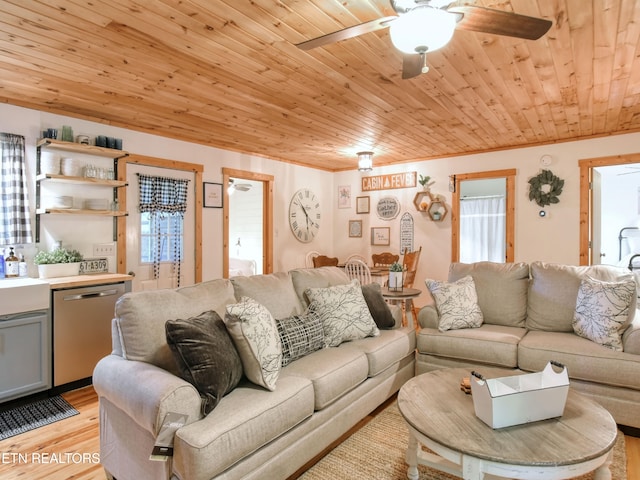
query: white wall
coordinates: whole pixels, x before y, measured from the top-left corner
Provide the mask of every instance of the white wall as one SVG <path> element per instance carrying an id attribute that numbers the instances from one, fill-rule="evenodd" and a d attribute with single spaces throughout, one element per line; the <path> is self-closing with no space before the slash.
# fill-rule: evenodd
<path id="1" fill-rule="evenodd" d="M 639 152 L 640 134 L 636 133 L 588 140 L 424 161 L 399 164 L 392 166 L 377 168 L 363 176 L 414 171 L 424 175 L 430 175 L 435 182 L 431 187 L 431 193 L 445 196 L 447 204 L 451 204 L 451 194 L 448 190 L 449 175 L 513 168 L 517 170 L 515 192 L 515 261 L 530 262 L 536 260 L 572 264 L 579 264 L 579 160 L 610 155 L 635 153 Z M 338 185 L 351 185 L 353 200 L 357 196 L 367 195 L 371 196 L 371 213 L 367 215 L 356 215 L 354 206 L 350 209 L 335 209 L 336 247 L 335 253 L 340 259 L 357 251 L 363 252 L 368 256 L 376 251 L 387 250 L 399 252 L 399 220 L 386 222 L 377 218 L 374 207 L 381 196 L 393 195 L 399 198 L 403 207 L 400 216 L 407 210 L 414 218 L 415 226 L 414 243 L 416 247 L 422 246 L 421 262 L 417 277 L 421 281 L 427 278 L 446 279 L 451 256 L 451 223 L 450 215 L 442 222 L 431 222 L 425 214 L 417 211 L 411 202 L 420 185 L 416 188 L 361 193 L 361 174 L 357 172 L 339 172 L 334 177 L 334 192 Z M 566 180 L 559 204 L 545 207 L 548 216 L 542 218 L 537 214 L 541 209 L 538 205 L 528 200 L 528 180 L 539 173 L 544 168 L 550 169 L 556 176 Z M 369 228 L 375 226 L 391 226 L 391 247 L 370 247 L 368 234 Z M 365 233 L 362 239 L 348 239 L 348 220 L 362 218 Z M 540 162 L 541 155 L 550 154 L 553 159 L 550 166 L 542 167 Z"/>
<path id="2" fill-rule="evenodd" d="M 211 182 L 222 182 L 221 167 L 228 167 L 274 175 L 274 270 L 280 271 L 302 266 L 307 252 L 314 249 L 344 260 L 350 253 L 360 253 L 368 257 L 377 250 L 399 251 L 399 219 L 405 211 L 411 212 L 415 223 L 414 245 L 424 247 L 417 278 L 446 278 L 451 256 L 450 215 L 442 222 L 428 221 L 424 213 L 416 211 L 412 203 L 417 188 L 361 193 L 361 174 L 356 171 L 332 173 L 223 150 L 13 106 L 2 104 L 0 108 L 0 131 L 25 135 L 27 142 L 27 150 L 32 176 L 35 171 L 35 144 L 44 128 L 71 125 L 75 134 L 105 135 L 123 138 L 123 148 L 132 153 L 201 164 L 205 166 L 203 180 Z M 372 175 L 410 171 L 431 175 L 435 181 L 431 192 L 444 196 L 449 205 L 452 199 L 447 187 L 449 175 L 510 168 L 517 168 L 516 189 L 515 260 L 528 262 L 536 260 L 574 264 L 579 262 L 579 159 L 639 152 L 640 133 L 588 140 L 408 163 L 373 169 Z M 311 187 L 321 201 L 322 219 L 319 236 L 311 244 L 300 244 L 290 233 L 287 216 L 290 198 L 298 188 Z M 538 217 L 539 206 L 528 200 L 528 180 L 542 169 L 539 160 L 546 153 L 554 159 L 548 168 L 566 182 L 559 204 L 546 207 L 547 217 Z M 210 279 L 222 276 L 222 209 L 203 209 L 203 279 Z M 375 209 L 378 198 L 392 194 L 400 200 L 403 210 L 394 221 L 386 222 L 376 218 Z M 391 226 L 391 246 L 371 248 L 368 229 L 373 226 Z M 338 188 L 342 185 L 351 185 L 351 209 L 338 209 Z M 357 215 L 355 211 L 355 197 L 368 194 L 371 198 L 371 214 Z M 88 221 L 81 231 L 69 231 L 69 242 L 74 243 L 85 236 L 87 242 L 104 241 L 91 239 L 91 225 Z M 349 219 L 363 219 L 363 238 L 348 238 L 348 223 Z"/>
<path id="3" fill-rule="evenodd" d="M 123 149 L 131 153 L 204 165 L 203 181 L 222 183 L 221 168 L 225 167 L 274 175 L 274 270 L 279 271 L 303 266 L 306 252 L 321 245 L 329 247 L 333 244 L 333 226 L 331 220 L 331 196 L 332 174 L 317 170 L 249 155 L 237 153 L 119 128 L 111 126 L 9 105 L 0 104 L 0 131 L 25 136 L 27 146 L 28 174 L 32 180 L 35 176 L 36 144 L 44 128 L 61 128 L 63 124 L 72 126 L 75 135 L 84 134 L 91 136 L 102 135 L 123 138 Z M 294 192 L 303 187 L 312 188 L 321 201 L 323 224 L 314 245 L 302 245 L 290 233 L 287 214 L 289 201 Z M 111 241 L 111 227 L 105 232 L 100 219 L 93 221 L 88 217 L 86 222 L 74 222 L 61 216 L 54 219 L 57 240 L 77 248 L 86 256 L 92 256 L 92 244 Z M 222 209 L 205 208 L 203 212 L 203 280 L 218 278 L 222 275 Z M 50 248 L 48 240 L 53 237 L 44 231 L 42 248 Z M 35 245 L 24 250 L 29 258 L 35 251 Z M 30 185 L 30 199 L 34 199 L 35 180 Z M 128 205 L 130 211 L 136 207 Z"/>

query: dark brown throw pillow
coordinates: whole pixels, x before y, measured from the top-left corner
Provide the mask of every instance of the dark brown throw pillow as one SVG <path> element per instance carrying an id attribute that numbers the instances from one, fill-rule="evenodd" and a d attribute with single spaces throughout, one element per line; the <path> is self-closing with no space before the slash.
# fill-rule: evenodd
<path id="1" fill-rule="evenodd" d="M 196 387 L 202 398 L 202 414 L 206 415 L 215 408 L 223 396 L 230 392 L 237 386 L 243 375 L 243 368 L 239 355 L 223 321 L 215 311 L 206 311 L 195 317 L 187 319 L 168 320 L 165 325 L 167 341 L 177 361 L 182 377 Z"/>
<path id="2" fill-rule="evenodd" d="M 395 325 L 395 320 L 388 305 L 381 294 L 381 286 L 377 283 L 372 283 L 367 285 L 362 285 L 362 292 L 371 314 L 376 324 L 379 329 L 392 329 Z"/>

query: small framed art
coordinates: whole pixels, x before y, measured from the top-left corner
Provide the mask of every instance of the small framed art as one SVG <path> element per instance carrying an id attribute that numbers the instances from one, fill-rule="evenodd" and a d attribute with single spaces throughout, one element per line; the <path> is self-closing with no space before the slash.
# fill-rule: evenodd
<path id="1" fill-rule="evenodd" d="M 338 187 L 338 208 L 351 208 L 351 187 L 347 185 L 343 185 Z"/>
<path id="2" fill-rule="evenodd" d="M 362 237 L 362 220 L 349 220 L 349 237 L 355 238 L 359 238 Z"/>
<path id="3" fill-rule="evenodd" d="M 368 196 L 361 196 L 356 198 L 356 213 L 359 214 L 368 214 L 370 211 L 370 197 Z"/>
<path id="4" fill-rule="evenodd" d="M 213 183 L 203 182 L 203 207 L 208 208 L 223 208 L 223 198 L 222 183 Z"/>
<path id="5" fill-rule="evenodd" d="M 371 227 L 371 245 L 376 246 L 390 246 L 390 227 Z"/>

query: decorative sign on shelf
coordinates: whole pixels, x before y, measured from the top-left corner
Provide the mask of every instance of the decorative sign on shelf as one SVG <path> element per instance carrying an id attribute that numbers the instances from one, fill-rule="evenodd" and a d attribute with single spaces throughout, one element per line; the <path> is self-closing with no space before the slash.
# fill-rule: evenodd
<path id="1" fill-rule="evenodd" d="M 362 192 L 372 191 L 406 188 L 411 188 L 417 186 L 417 172 L 402 172 L 404 173 L 391 174 L 387 174 L 365 177 L 362 178 Z"/>
<path id="2" fill-rule="evenodd" d="M 402 216 L 400 222 L 400 252 L 410 251 L 414 251 L 414 221 L 412 216 L 409 212 L 405 212 Z"/>

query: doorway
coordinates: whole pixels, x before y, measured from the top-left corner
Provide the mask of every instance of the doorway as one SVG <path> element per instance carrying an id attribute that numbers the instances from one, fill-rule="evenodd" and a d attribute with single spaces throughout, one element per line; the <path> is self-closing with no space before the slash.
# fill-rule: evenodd
<path id="1" fill-rule="evenodd" d="M 516 169 L 501 170 L 461 174 L 457 174 L 450 177 L 450 184 L 453 191 L 452 200 L 452 262 L 489 260 L 493 261 L 508 262 L 514 262 L 514 228 L 515 200 L 514 195 Z M 490 257 L 484 258 L 469 257 L 470 248 L 468 246 L 478 242 L 476 230 L 471 234 L 464 224 L 462 203 L 472 196 L 477 197 L 484 197 L 482 208 L 488 207 L 492 208 L 496 205 L 502 204 L 501 210 L 494 209 L 490 212 L 486 212 L 481 216 L 494 221 L 503 215 L 502 227 L 496 222 L 490 222 L 485 225 L 491 227 L 483 235 L 484 243 L 493 242 L 499 242 L 498 248 L 491 250 L 500 252 L 498 259 L 493 252 Z M 479 250 L 475 255 L 489 255 L 489 250 L 484 250 L 484 254 Z M 468 215 L 471 217 L 475 214 L 471 211 Z M 498 196 L 503 196 L 502 200 L 497 199 Z"/>
<path id="2" fill-rule="evenodd" d="M 272 273 L 273 269 L 273 189 L 274 177 L 269 175 L 227 168 L 223 168 L 223 204 L 223 277 L 228 278 L 235 275 L 245 275 L 253 273 Z M 241 227 L 241 222 L 260 222 L 257 229 L 253 235 L 253 230 Z M 249 220 L 247 215 L 250 210 L 255 211 L 250 214 L 253 220 Z"/>
<path id="3" fill-rule="evenodd" d="M 182 261 L 180 265 L 180 286 L 192 285 L 202 280 L 202 235 L 201 218 L 202 196 L 202 173 L 203 167 L 199 165 L 136 155 L 128 156 L 122 174 L 128 183 L 126 190 L 126 204 L 129 215 L 121 218 L 127 222 L 125 228 L 118 230 L 127 232 L 122 240 L 126 253 L 123 257 L 126 272 L 133 275 L 132 291 L 152 290 L 162 288 L 173 288 L 178 286 L 178 280 L 170 262 L 161 262 L 158 277 L 154 278 L 153 267 L 144 257 L 144 249 L 141 242 L 143 227 L 142 215 L 136 210 L 139 203 L 137 173 L 189 180 L 187 207 L 182 226 Z M 121 174 L 120 165 L 117 172 Z"/>
<path id="4" fill-rule="evenodd" d="M 640 190 L 640 153 L 580 160 L 580 265 L 605 264 L 627 266 L 630 258 L 635 253 L 640 253 L 640 204 Z M 611 208 L 607 207 L 611 203 L 615 204 Z"/>

